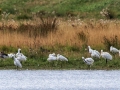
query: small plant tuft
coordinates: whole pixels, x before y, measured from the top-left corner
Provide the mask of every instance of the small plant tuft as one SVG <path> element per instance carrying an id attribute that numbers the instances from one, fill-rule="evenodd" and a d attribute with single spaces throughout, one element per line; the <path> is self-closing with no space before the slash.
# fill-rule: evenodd
<path id="1" fill-rule="evenodd" d="M 114 17 L 114 15 L 112 11 L 111 11 L 107 8 L 103 9 L 100 13 L 101 15 L 107 19 L 113 19 Z"/>
<path id="2" fill-rule="evenodd" d="M 110 39 L 105 36 L 103 38 L 103 43 L 106 47 L 109 51 L 110 46 L 113 46 L 118 47 L 119 43 L 118 44 L 119 40 L 118 42 L 118 36 L 116 35 L 110 38 Z"/>
<path id="3" fill-rule="evenodd" d="M 82 32 L 77 33 L 78 38 L 83 42 L 87 42 L 88 41 L 87 34 L 86 36 L 85 32 L 81 31 Z"/>
<path id="4" fill-rule="evenodd" d="M 49 32 L 56 32 L 57 31 L 58 21 L 57 23 L 57 18 L 48 17 L 46 18 L 40 17 L 41 22 L 40 25 L 40 35 L 45 36 L 47 36 Z"/>

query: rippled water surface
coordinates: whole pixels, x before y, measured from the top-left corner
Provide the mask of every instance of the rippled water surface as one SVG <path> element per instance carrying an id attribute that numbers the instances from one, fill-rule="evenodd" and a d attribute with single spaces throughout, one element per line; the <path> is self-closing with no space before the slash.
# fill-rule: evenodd
<path id="1" fill-rule="evenodd" d="M 23 70 L 19 71 L 15 70 L 0 70 L 0 90 L 120 90 L 120 71 L 118 70 L 109 71 L 101 70 Z"/>

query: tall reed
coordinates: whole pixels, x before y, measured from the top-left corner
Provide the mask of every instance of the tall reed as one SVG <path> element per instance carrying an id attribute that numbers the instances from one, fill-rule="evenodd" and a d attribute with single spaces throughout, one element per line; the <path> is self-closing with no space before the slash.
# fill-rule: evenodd
<path id="1" fill-rule="evenodd" d="M 81 47 L 86 41 L 86 45 L 90 45 L 94 47 L 103 47 L 105 46 L 103 42 L 104 42 L 104 36 L 108 38 L 108 39 L 114 36 L 117 36 L 118 41 L 120 40 L 120 36 L 119 38 L 120 32 L 120 22 L 115 20 L 111 21 L 100 20 L 96 21 L 95 20 L 89 21 L 63 21 L 59 20 L 56 33 L 52 32 L 49 32 L 46 37 L 44 37 L 40 34 L 37 34 L 40 32 L 36 30 L 39 30 L 40 26 L 40 22 L 36 20 L 30 21 L 24 21 L 20 22 L 16 21 L 11 20 L 13 21 L 4 21 L 0 22 L 0 45 L 12 46 L 17 47 L 30 47 L 34 48 L 43 47 L 54 47 L 58 45 L 59 46 L 72 46 L 81 48 Z"/>

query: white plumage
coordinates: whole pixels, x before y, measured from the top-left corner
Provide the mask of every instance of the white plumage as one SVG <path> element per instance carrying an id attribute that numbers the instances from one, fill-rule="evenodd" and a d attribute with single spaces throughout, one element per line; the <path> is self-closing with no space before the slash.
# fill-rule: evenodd
<path id="1" fill-rule="evenodd" d="M 91 58 L 86 58 L 82 57 L 83 61 L 88 65 L 89 65 L 89 70 L 91 67 L 92 64 L 93 66 L 94 60 Z"/>
<path id="2" fill-rule="evenodd" d="M 91 58 L 86 58 L 82 57 L 83 61 L 88 65 L 92 65 L 94 62 L 95 61 Z"/>
<path id="3" fill-rule="evenodd" d="M 17 55 L 16 59 L 17 58 L 20 62 L 22 61 L 26 61 L 27 59 L 27 57 L 25 55 L 21 54 L 22 55 Z"/>
<path id="4" fill-rule="evenodd" d="M 57 58 L 54 52 L 53 54 L 49 54 L 47 61 L 49 61 L 49 62 L 57 60 Z"/>
<path id="5" fill-rule="evenodd" d="M 13 53 L 9 53 L 8 56 L 10 58 L 11 58 L 15 55 Z"/>
<path id="6" fill-rule="evenodd" d="M 112 52 L 114 54 L 119 53 L 119 57 L 120 55 L 120 50 L 119 50 L 116 48 L 112 46 L 110 48 L 110 52 Z"/>
<path id="7" fill-rule="evenodd" d="M 91 54 L 91 57 L 97 58 L 101 59 L 100 58 L 99 52 L 98 52 L 95 50 L 93 50 Z"/>
<path id="8" fill-rule="evenodd" d="M 90 54 L 94 51 L 95 52 L 100 56 L 100 54 L 97 50 L 93 50 L 90 46 L 88 46 L 88 50 Z"/>
<path id="9" fill-rule="evenodd" d="M 21 51 L 21 49 L 19 47 L 17 54 L 16 52 L 16 57 L 22 54 Z"/>
<path id="10" fill-rule="evenodd" d="M 16 55 L 13 55 L 14 63 L 14 64 L 17 68 L 18 70 L 18 66 L 20 68 L 22 68 L 22 64 L 20 62 L 15 56 Z"/>
<path id="11" fill-rule="evenodd" d="M 100 52 L 96 50 L 93 50 L 100 56 L 101 56 Z"/>
<path id="12" fill-rule="evenodd" d="M 26 61 L 27 59 L 27 57 L 23 54 L 21 53 L 21 49 L 19 48 L 17 53 L 16 54 L 16 58 L 21 62 L 22 61 Z"/>
<path id="13" fill-rule="evenodd" d="M 51 55 L 50 53 L 48 57 L 55 56 L 56 56 L 55 53 L 52 53 Z"/>
<path id="14" fill-rule="evenodd" d="M 92 53 L 93 49 L 92 50 L 90 46 L 88 46 L 88 50 L 90 54 Z"/>
<path id="15" fill-rule="evenodd" d="M 57 60 L 64 61 L 68 61 L 68 60 L 65 56 L 58 54 L 57 55 Z"/>
<path id="16" fill-rule="evenodd" d="M 112 60 L 112 55 L 111 55 L 107 52 L 103 52 L 103 50 L 101 50 L 101 54 L 102 58 L 106 59 L 106 65 L 108 60 Z"/>

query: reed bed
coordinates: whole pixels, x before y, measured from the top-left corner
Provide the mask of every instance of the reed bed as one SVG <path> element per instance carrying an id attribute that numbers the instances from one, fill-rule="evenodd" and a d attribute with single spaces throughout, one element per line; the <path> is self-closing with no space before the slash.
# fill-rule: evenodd
<path id="1" fill-rule="evenodd" d="M 58 19 L 57 27 L 55 32 L 49 32 L 46 36 L 42 36 L 39 31 L 40 29 L 40 21 L 36 19 L 37 20 L 21 21 L 16 21 L 12 20 L 4 21 L 4 20 L 0 22 L 0 44 L 1 46 L 6 45 L 4 46 L 22 47 L 20 48 L 27 47 L 32 48 L 47 47 L 66 46 L 76 47 L 80 48 L 84 45 L 89 45 L 93 47 L 102 47 L 104 48 L 105 46 L 103 42 L 104 42 L 104 38 L 105 36 L 108 40 L 110 39 L 115 37 L 113 36 L 117 36 L 119 42 L 120 38 L 119 36 L 120 34 L 120 21 L 114 20 L 97 20 L 99 21 L 94 20 L 86 21 L 76 20 L 70 21 L 72 20 L 66 21 L 60 20 Z"/>

